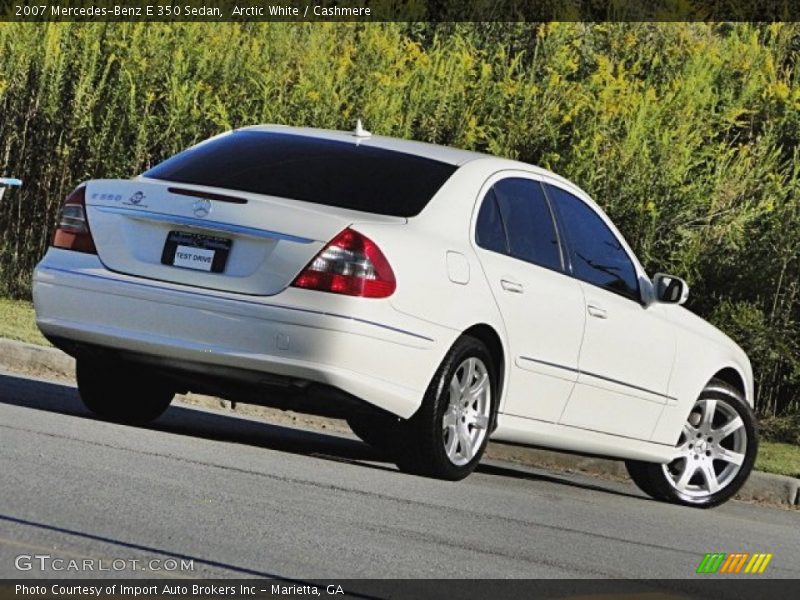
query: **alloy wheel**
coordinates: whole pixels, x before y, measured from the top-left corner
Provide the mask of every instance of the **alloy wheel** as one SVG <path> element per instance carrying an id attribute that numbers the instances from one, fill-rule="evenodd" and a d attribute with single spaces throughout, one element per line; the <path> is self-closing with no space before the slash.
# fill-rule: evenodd
<path id="1" fill-rule="evenodd" d="M 491 383 L 488 369 L 481 359 L 473 356 L 464 360 L 454 372 L 449 385 L 449 402 L 442 419 L 444 449 L 449 460 L 456 466 L 462 466 L 472 461 L 481 448 L 488 430 L 491 401 Z"/>
<path id="2" fill-rule="evenodd" d="M 673 461 L 663 467 L 667 482 L 683 495 L 696 498 L 712 495 L 727 487 L 736 477 L 745 461 L 748 446 L 747 431 L 744 421 L 735 408 L 725 400 L 716 398 L 701 398 L 695 404 L 685 424 L 677 446 L 677 456 Z"/>

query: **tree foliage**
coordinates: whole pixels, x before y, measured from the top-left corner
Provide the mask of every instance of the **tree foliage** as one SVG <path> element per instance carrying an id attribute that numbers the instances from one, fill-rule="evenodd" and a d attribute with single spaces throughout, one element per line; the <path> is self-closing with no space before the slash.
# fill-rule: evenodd
<path id="1" fill-rule="evenodd" d="M 750 353 L 758 379 L 758 409 L 767 415 L 798 408 L 800 385 L 800 190 L 798 151 L 800 139 L 800 91 L 797 62 L 800 27 L 793 24 L 618 23 L 336 24 L 21 24 L 1 23 L 0 28 L 0 171 L 24 177 L 26 186 L 0 206 L 0 293 L 28 297 L 31 269 L 47 247 L 60 202 L 76 183 L 92 177 L 128 177 L 198 140 L 227 129 L 260 122 L 349 129 L 358 117 L 374 132 L 480 150 L 543 165 L 573 180 L 599 201 L 623 231 L 650 272 L 665 271 L 685 276 L 693 288 L 691 308 L 726 331 Z"/>

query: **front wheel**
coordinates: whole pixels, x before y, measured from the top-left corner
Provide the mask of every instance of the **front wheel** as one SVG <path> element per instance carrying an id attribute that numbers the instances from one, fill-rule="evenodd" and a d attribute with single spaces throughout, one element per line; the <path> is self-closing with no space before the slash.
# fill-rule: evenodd
<path id="1" fill-rule="evenodd" d="M 426 392 L 421 408 L 405 425 L 402 456 L 398 463 L 403 470 L 441 479 L 458 480 L 465 478 L 476 468 L 487 445 L 497 389 L 494 362 L 485 345 L 477 339 L 465 336 L 456 341 L 435 374 Z"/>
<path id="2" fill-rule="evenodd" d="M 721 380 L 712 379 L 700 395 L 688 417 L 676 446 L 676 456 L 670 463 L 662 465 L 637 461 L 627 461 L 626 466 L 634 482 L 644 491 L 655 498 L 691 506 L 708 508 L 724 503 L 742 487 L 753 468 L 758 448 L 758 437 L 753 413 L 738 390 Z"/>
<path id="3" fill-rule="evenodd" d="M 157 375 L 135 365 L 114 361 L 89 361 L 85 359 L 78 359 L 76 366 L 76 375 L 79 393 L 84 405 L 92 412 L 103 419 L 130 424 L 145 424 L 158 418 L 169 406 L 174 396 L 174 391 L 167 382 Z"/>

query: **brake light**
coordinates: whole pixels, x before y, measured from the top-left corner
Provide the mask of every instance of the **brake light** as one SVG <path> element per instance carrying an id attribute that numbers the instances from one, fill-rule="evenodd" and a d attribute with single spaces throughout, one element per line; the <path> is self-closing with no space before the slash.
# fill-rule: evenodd
<path id="1" fill-rule="evenodd" d="M 57 227 L 54 234 L 52 245 L 57 248 L 67 249 L 80 252 L 97 254 L 86 215 L 85 200 L 85 186 L 79 186 L 66 199 L 61 210 Z"/>
<path id="2" fill-rule="evenodd" d="M 353 296 L 373 298 L 384 298 L 390 296 L 396 289 L 395 276 L 385 256 L 374 242 L 360 233 L 348 228 L 339 233 L 305 268 L 293 282 L 291 286 Z"/>

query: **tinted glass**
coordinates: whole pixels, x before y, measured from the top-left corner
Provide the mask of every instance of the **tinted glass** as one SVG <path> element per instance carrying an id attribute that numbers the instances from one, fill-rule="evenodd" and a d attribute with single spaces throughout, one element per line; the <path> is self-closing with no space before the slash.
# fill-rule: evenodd
<path id="1" fill-rule="evenodd" d="M 555 203 L 560 219 L 569 241 L 571 262 L 575 276 L 584 281 L 639 301 L 638 278 L 633 264 L 617 237 L 607 226 L 594 210 L 577 197 L 559 188 L 548 186 Z"/>
<path id="2" fill-rule="evenodd" d="M 263 194 L 386 215 L 409 217 L 418 214 L 457 168 L 452 165 L 408 154 L 373 147 L 283 133 L 248 131 L 237 131 L 205 143 L 176 155 L 146 172 L 144 176 L 168 181 L 210 186 Z"/>
<path id="3" fill-rule="evenodd" d="M 476 243 L 481 247 L 496 252 L 506 254 L 508 253 L 508 244 L 505 232 L 505 228 L 498 208 L 494 192 L 491 189 L 484 199 L 478 217 L 476 227 Z"/>
<path id="4" fill-rule="evenodd" d="M 537 265 L 557 270 L 562 269 L 559 244 L 550 210 L 541 185 L 535 181 L 519 178 L 510 178 L 499 181 L 492 188 L 506 229 L 510 255 Z"/>

